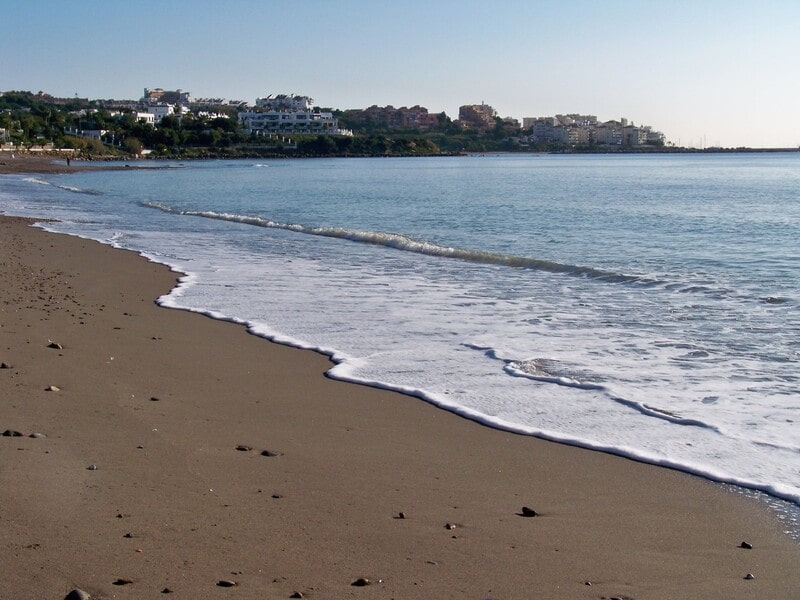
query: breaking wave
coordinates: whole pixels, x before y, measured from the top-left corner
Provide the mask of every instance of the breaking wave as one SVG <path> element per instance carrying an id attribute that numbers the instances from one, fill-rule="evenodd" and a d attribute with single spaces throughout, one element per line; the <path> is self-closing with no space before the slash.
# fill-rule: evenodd
<path id="1" fill-rule="evenodd" d="M 607 271 L 585 266 L 567 264 L 521 256 L 444 246 L 432 242 L 414 239 L 403 234 L 336 227 L 313 227 L 300 224 L 281 223 L 261 217 L 209 211 L 185 210 L 179 209 L 155 202 L 143 201 L 140 205 L 172 214 L 200 217 L 318 236 L 341 239 L 359 243 L 375 245 L 424 255 L 455 259 L 474 263 L 504 266 L 556 273 L 601 280 L 616 283 L 637 283 L 649 285 L 658 284 L 659 282 L 640 277 Z"/>
<path id="2" fill-rule="evenodd" d="M 52 183 L 45 180 L 33 177 L 23 179 L 25 182 L 54 187 L 60 189 L 74 193 L 93 195 L 103 195 L 102 191 L 87 189 L 61 184 Z"/>

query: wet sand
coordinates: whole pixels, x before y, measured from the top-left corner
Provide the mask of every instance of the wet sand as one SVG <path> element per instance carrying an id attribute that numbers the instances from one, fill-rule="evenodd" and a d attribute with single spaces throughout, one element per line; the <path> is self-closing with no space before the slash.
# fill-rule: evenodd
<path id="1" fill-rule="evenodd" d="M 180 598 L 594 598 L 796 598 L 800 587 L 800 546 L 785 534 L 774 514 L 755 501 L 697 477 L 613 456 L 490 429 L 400 394 L 330 380 L 323 375 L 331 363 L 323 356 L 274 344 L 248 334 L 243 327 L 157 306 L 154 299 L 173 288 L 177 274 L 136 255 L 77 238 L 43 232 L 20 219 L 0 217 L 0 382 L 0 430 L 22 434 L 0 436 L 0 521 L 3 559 L 0 563 L 0 598 L 60 599 L 77 587 L 97 598 L 155 598 L 169 592 Z M 535 510 L 536 516 L 522 516 L 524 506 Z"/>

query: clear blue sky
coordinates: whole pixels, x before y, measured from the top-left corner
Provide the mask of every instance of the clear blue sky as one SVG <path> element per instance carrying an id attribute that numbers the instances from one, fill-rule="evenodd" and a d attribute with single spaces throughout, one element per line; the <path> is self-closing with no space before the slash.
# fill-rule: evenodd
<path id="1" fill-rule="evenodd" d="M 271 93 L 295 93 L 313 96 L 318 105 L 343 109 L 382 105 L 421 105 L 456 118 L 459 105 L 485 102 L 495 107 L 501 116 L 528 117 L 574 112 L 597 115 L 602 120 L 622 117 L 662 130 L 670 141 L 684 145 L 776 147 L 800 146 L 800 0 L 691 0 L 552 0 L 304 1 L 58 0 L 0 0 L 0 90 L 45 91 L 57 96 L 139 99 L 145 86 L 189 90 L 195 95 L 249 100 Z"/>

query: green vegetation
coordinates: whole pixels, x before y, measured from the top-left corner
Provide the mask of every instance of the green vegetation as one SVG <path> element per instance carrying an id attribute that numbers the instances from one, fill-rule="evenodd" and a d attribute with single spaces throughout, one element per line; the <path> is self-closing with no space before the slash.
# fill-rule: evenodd
<path id="1" fill-rule="evenodd" d="M 53 98 L 44 94 L 19 91 L 0 93 L 0 143 L 10 143 L 19 149 L 73 149 L 78 156 L 89 158 L 108 158 L 147 155 L 163 158 L 219 158 L 294 156 L 423 156 L 464 153 L 503 152 L 596 152 L 604 149 L 594 146 L 576 148 L 561 144 L 526 144 L 517 125 L 496 117 L 493 127 L 483 131 L 463 128 L 442 113 L 437 116 L 437 123 L 424 130 L 390 128 L 368 121 L 358 120 L 345 112 L 329 109 L 338 119 L 340 127 L 353 131 L 353 136 L 335 135 L 302 135 L 276 136 L 249 134 L 240 125 L 234 108 L 226 109 L 226 113 L 209 116 L 205 113 L 189 111 L 179 116 L 166 116 L 156 127 L 137 118 L 136 103 L 125 103 Z M 113 112 L 107 106 L 119 106 Z"/>

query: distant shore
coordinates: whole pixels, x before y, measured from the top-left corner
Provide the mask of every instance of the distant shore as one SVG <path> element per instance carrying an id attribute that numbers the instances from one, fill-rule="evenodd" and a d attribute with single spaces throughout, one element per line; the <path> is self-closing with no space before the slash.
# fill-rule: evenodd
<path id="1" fill-rule="evenodd" d="M 17 173 L 45 173 L 64 174 L 84 170 L 104 170 L 134 168 L 148 162 L 159 161 L 224 160 L 241 160 L 303 158 L 362 158 L 384 156 L 382 155 L 300 155 L 289 153 L 257 153 L 237 155 L 229 155 L 225 153 L 209 153 L 198 156 L 147 156 L 141 157 L 113 155 L 103 155 L 71 158 L 69 166 L 64 155 L 53 152 L 48 154 L 4 151 L 0 153 L 0 174 Z M 800 148 L 707 148 L 703 149 L 670 147 L 666 148 L 617 149 L 613 148 L 603 149 L 599 148 L 550 151 L 521 150 L 517 151 L 475 151 L 412 156 L 406 158 L 438 156 L 482 156 L 514 154 L 523 155 L 540 155 L 555 154 L 578 155 L 613 155 L 716 154 L 771 153 L 800 152 Z M 98 162 L 106 163 L 98 166 Z"/>
<path id="2" fill-rule="evenodd" d="M 240 598 L 587 598 L 795 598 L 800 585 L 800 545 L 784 533 L 782 523 L 761 503 L 714 483 L 676 471 L 485 427 L 405 395 L 325 378 L 330 362 L 324 356 L 271 343 L 248 334 L 243 327 L 187 312 L 160 308 L 153 301 L 174 287 L 178 274 L 134 254 L 75 237 L 47 233 L 28 225 L 32 220 L 1 216 L 0 225 L 0 432 L 0 520 L 4 525 L 4 559 L 0 564 L 3 595 L 15 598 L 63 598 L 71 589 L 82 589 L 96 598 L 156 598 L 169 591 L 188 598 L 212 597 L 228 584 Z M 62 173 L 79 170 L 40 157 L 22 160 L 12 172 Z"/>

